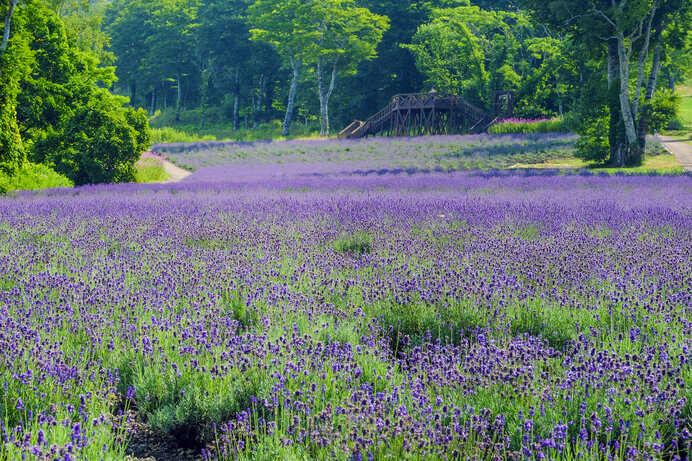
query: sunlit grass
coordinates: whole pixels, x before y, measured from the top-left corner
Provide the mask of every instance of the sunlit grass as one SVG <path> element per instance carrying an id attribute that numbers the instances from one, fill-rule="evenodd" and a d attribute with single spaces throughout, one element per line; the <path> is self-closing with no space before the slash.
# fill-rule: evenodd
<path id="1" fill-rule="evenodd" d="M 135 178 L 137 183 L 149 183 L 164 182 L 170 178 L 170 175 L 165 170 L 163 165 L 159 159 L 148 157 L 150 158 L 143 158 L 135 164 Z"/>

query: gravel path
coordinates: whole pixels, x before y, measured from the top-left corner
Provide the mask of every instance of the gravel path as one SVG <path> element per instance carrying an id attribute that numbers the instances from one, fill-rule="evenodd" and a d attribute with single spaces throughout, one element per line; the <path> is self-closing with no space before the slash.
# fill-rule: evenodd
<path id="1" fill-rule="evenodd" d="M 665 136 L 659 136 L 658 140 L 667 150 L 673 154 L 681 165 L 688 171 L 692 171 L 692 145 L 680 140 L 678 140 Z"/>
<path id="2" fill-rule="evenodd" d="M 192 173 L 166 160 L 162 160 L 165 170 L 171 177 L 166 181 L 167 183 L 178 182 L 188 176 Z"/>

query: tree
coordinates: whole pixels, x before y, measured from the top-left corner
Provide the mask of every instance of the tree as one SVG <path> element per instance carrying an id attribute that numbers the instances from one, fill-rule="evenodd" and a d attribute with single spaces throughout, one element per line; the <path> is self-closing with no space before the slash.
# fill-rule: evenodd
<path id="1" fill-rule="evenodd" d="M 288 0 L 277 2 L 265 0 L 258 0 L 249 10 L 249 22 L 255 26 L 251 31 L 252 38 L 272 45 L 290 62 L 293 73 L 283 130 L 283 135 L 288 135 L 300 74 L 304 63 L 315 64 L 321 120 L 321 135 L 326 136 L 329 132 L 328 103 L 334 91 L 338 76 L 343 73 L 354 73 L 359 62 L 376 57 L 376 48 L 388 26 L 388 18 L 376 15 L 364 8 L 357 8 L 354 0 L 310 0 L 306 1 Z"/>
<path id="2" fill-rule="evenodd" d="M 133 107 L 137 107 L 137 85 L 143 86 L 147 80 L 153 80 L 149 72 L 145 70 L 145 61 L 147 54 L 146 39 L 153 34 L 153 25 L 149 19 L 152 13 L 152 3 L 144 0 L 114 0 L 106 11 L 104 23 L 106 32 L 110 37 L 110 49 L 116 55 L 117 73 L 120 85 L 125 87 L 129 90 L 130 98 L 130 103 Z"/>
<path id="3" fill-rule="evenodd" d="M 405 46 L 413 53 L 417 67 L 427 77 L 427 84 L 438 91 L 448 93 L 453 93 L 461 95 L 477 104 L 482 104 L 486 99 L 486 91 L 489 81 L 489 76 L 485 66 L 486 55 L 483 51 L 479 37 L 473 34 L 465 22 L 465 16 L 461 10 L 451 11 L 444 10 L 429 23 L 421 26 L 413 39 L 413 43 Z"/>
<path id="4" fill-rule="evenodd" d="M 89 52 L 82 51 L 69 43 L 66 30 L 61 19 L 41 2 L 28 2 L 22 12 L 21 33 L 25 36 L 34 61 L 30 71 L 20 77 L 21 92 L 17 99 L 18 104 L 17 119 L 22 137 L 31 147 L 29 154 L 31 161 L 48 165 L 78 184 L 129 181 L 133 180 L 134 164 L 148 147 L 150 135 L 145 114 L 123 106 L 127 98 L 112 95 L 105 87 L 110 87 L 115 79 L 114 68 L 100 66 L 97 58 Z"/>
<path id="5" fill-rule="evenodd" d="M 605 60 L 610 99 L 610 163 L 616 166 L 641 164 L 643 156 L 643 146 L 646 127 L 646 102 L 653 98 L 660 68 L 660 55 L 664 42 L 665 31 L 691 8 L 690 2 L 683 0 L 591 0 L 580 2 L 565 0 L 522 0 L 523 4 L 531 10 L 536 19 L 558 29 L 571 33 L 574 39 L 598 53 L 600 48 L 594 45 L 599 43 L 606 48 Z M 645 78 L 648 66 L 649 78 Z"/>
<path id="6" fill-rule="evenodd" d="M 355 73 L 358 65 L 361 61 L 373 59 L 376 55 L 376 48 L 389 26 L 388 18 L 374 14 L 364 8 L 356 8 L 354 0 L 321 0 L 313 3 L 311 11 L 314 19 L 312 22 L 314 29 L 312 42 L 308 52 L 309 59 L 316 64 L 318 95 L 320 104 L 321 136 L 329 136 L 329 124 L 328 105 L 335 88 L 337 77 L 342 73 Z"/>
<path id="7" fill-rule="evenodd" d="M 105 90 L 100 89 L 93 92 L 86 103 L 78 108 L 63 123 L 60 131 L 51 130 L 36 141 L 35 148 L 36 155 L 41 161 L 68 177 L 77 185 L 134 181 L 134 164 L 150 145 L 150 136 L 146 114 L 142 108 L 137 111 L 122 108 L 127 98 L 115 97 Z"/>
<path id="8" fill-rule="evenodd" d="M 295 100 L 303 66 L 310 46 L 311 25 L 308 21 L 311 4 L 311 0 L 307 2 L 299 0 L 257 0 L 248 10 L 248 22 L 251 26 L 251 39 L 265 43 L 273 47 L 290 67 L 292 71 L 292 75 L 282 132 L 282 136 L 288 136 L 295 106 Z"/>
<path id="9" fill-rule="evenodd" d="M 517 94 L 516 114 L 529 117 L 550 116 L 564 112 L 566 84 L 562 79 L 567 63 L 562 57 L 563 42 L 532 26 L 526 16 L 522 12 L 484 10 L 476 6 L 467 5 L 451 8 L 434 9 L 430 22 L 421 25 L 412 40 L 412 44 L 402 45 L 412 52 L 417 67 L 427 78 L 427 84 L 438 91 L 462 95 L 466 99 L 480 106 L 489 106 L 492 92 L 499 90 L 514 90 Z"/>
<path id="10" fill-rule="evenodd" d="M 176 85 L 176 101 L 175 120 L 179 123 L 183 100 L 183 77 L 189 76 L 195 72 L 194 62 L 194 43 L 198 6 L 196 0 L 158 0 L 154 3 L 149 20 L 152 32 L 143 42 L 148 50 L 143 64 L 151 72 L 169 78 L 174 78 Z"/>
<path id="11" fill-rule="evenodd" d="M 19 80 L 22 74 L 28 71 L 30 59 L 30 54 L 26 46 L 26 42 L 22 36 L 10 40 L 12 24 L 17 20 L 13 17 L 20 0 L 3 0 L 0 4 L 0 12 L 4 13 L 4 21 L 2 37 L 0 44 L 0 172 L 5 172 L 11 174 L 18 170 L 26 158 L 24 147 L 19 132 L 16 116 L 17 97 L 19 93 Z"/>

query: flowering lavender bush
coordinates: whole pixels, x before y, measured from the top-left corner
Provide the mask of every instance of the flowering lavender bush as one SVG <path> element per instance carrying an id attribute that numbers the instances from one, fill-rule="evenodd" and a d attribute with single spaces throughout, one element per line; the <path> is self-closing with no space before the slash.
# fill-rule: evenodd
<path id="1" fill-rule="evenodd" d="M 275 165 L 253 165 L 223 181 L 201 171 L 174 185 L 114 185 L 18 194 L 0 203 L 0 459 L 123 459 L 130 436 L 128 418 L 132 417 L 213 459 L 689 459 L 691 441 L 692 329 L 692 177 L 557 176 L 550 172 L 416 173 L 365 172 L 345 175 L 317 163 L 282 171 Z M 350 251 L 349 241 L 366 242 L 368 251 Z"/>

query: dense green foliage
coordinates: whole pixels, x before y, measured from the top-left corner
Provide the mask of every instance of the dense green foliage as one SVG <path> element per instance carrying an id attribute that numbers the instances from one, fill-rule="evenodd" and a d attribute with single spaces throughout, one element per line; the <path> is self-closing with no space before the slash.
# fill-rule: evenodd
<path id="1" fill-rule="evenodd" d="M 46 165 L 25 162 L 11 177 L 6 174 L 0 173 L 0 195 L 13 190 L 34 190 L 50 188 L 67 187 L 73 187 L 74 183 L 66 177 L 56 172 Z"/>
<path id="2" fill-rule="evenodd" d="M 0 144 L 0 162 L 7 173 L 14 174 L 20 169 L 26 157 L 33 162 L 47 165 L 77 184 L 134 181 L 134 164 L 150 144 L 150 134 L 145 112 L 126 107 L 127 99 L 113 95 L 107 90 L 116 80 L 114 67 L 102 66 L 100 58 L 108 59 L 110 54 L 102 49 L 107 41 L 101 33 L 99 15 L 71 12 L 62 19 L 48 4 L 38 0 L 23 0 L 14 11 L 8 49 L 2 56 L 2 89 L 0 93 L 0 123 L 9 130 L 3 129 Z M 76 33 L 78 28 L 84 35 Z"/>
<path id="3" fill-rule="evenodd" d="M 428 0 L 411 2 L 363 0 L 278 0 L 96 0 L 86 3 L 75 0 L 0 0 L 0 13 L 12 27 L 6 50 L 0 50 L 0 170 L 12 174 L 27 160 L 46 164 L 79 183 L 134 180 L 134 163 L 149 144 L 144 112 L 131 111 L 143 107 L 156 124 L 162 131 L 173 125 L 177 132 L 157 132 L 158 140 L 199 139 L 197 127 L 205 126 L 229 139 L 247 139 L 320 133 L 324 136 L 356 119 L 363 120 L 389 103 L 393 94 L 434 90 L 459 94 L 491 113 L 494 90 L 514 90 L 516 117 L 564 117 L 566 128 L 581 134 L 579 153 L 586 160 L 620 165 L 641 163 L 645 134 L 664 129 L 676 115 L 675 83 L 683 82 L 692 67 L 691 3 L 681 0 L 591 0 L 571 9 L 571 1 L 524 0 L 517 2 L 473 0 Z M 126 99 L 112 96 L 111 90 L 129 98 L 129 109 Z"/>

